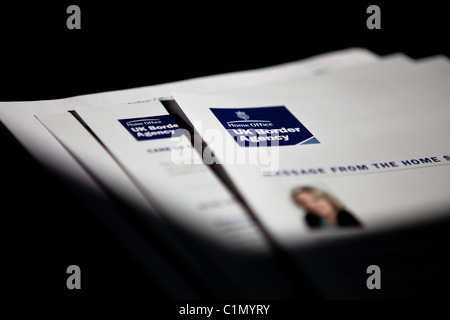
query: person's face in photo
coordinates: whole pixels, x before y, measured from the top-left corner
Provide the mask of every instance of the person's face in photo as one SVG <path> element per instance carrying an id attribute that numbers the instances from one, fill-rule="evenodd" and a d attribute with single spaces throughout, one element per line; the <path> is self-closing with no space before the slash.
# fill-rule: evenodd
<path id="1" fill-rule="evenodd" d="M 320 195 L 307 191 L 303 191 L 297 193 L 294 197 L 295 202 L 301 207 L 311 214 L 313 214 L 323 219 L 332 217 L 337 215 L 337 211 L 333 204 L 329 200 L 327 197 Z"/>

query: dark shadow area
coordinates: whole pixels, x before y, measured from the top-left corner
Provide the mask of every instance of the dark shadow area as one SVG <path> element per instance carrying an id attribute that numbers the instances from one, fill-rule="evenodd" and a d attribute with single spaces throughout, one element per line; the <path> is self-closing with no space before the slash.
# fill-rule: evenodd
<path id="1" fill-rule="evenodd" d="M 450 284 L 450 276 L 448 272 L 450 265 L 450 257 L 445 253 L 450 242 L 450 236 L 447 230 L 450 226 L 450 218 L 445 218 L 441 218 L 401 228 L 358 237 L 354 239 L 343 240 L 332 243 L 320 244 L 309 249 L 298 249 L 298 256 L 304 263 L 305 269 L 318 275 L 313 278 L 322 288 L 327 297 L 333 299 L 422 299 L 433 300 L 450 299 L 448 288 Z M 380 290 L 368 290 L 366 284 L 369 275 L 366 271 L 369 265 L 379 265 L 382 277 Z"/>
<path id="2" fill-rule="evenodd" d="M 367 14 L 366 9 L 373 1 L 315 1 L 299 3 L 284 1 L 247 6 L 237 1 L 231 1 L 215 6 L 201 2 L 182 2 L 175 5 L 170 2 L 130 2 L 113 4 L 109 2 L 79 2 L 81 13 L 81 30 L 68 30 L 66 26 L 66 8 L 73 2 L 61 1 L 56 3 L 28 2 L 2 4 L 0 13 L 1 57 L 3 63 L 1 101 L 53 99 L 83 94 L 130 88 L 234 71 L 253 69 L 301 59 L 321 53 L 352 47 L 363 47 L 382 55 L 401 51 L 415 59 L 436 54 L 449 54 L 447 35 L 449 30 L 447 13 L 442 2 L 428 0 L 426 4 L 413 4 L 407 1 L 375 1 L 381 7 L 381 30 L 369 30 L 366 26 Z"/>
<path id="3" fill-rule="evenodd" d="M 2 124 L 1 128 L 2 162 L 3 172 L 2 179 L 3 255 L 2 265 L 6 270 L 5 274 L 6 286 L 2 289 L 10 295 L 39 299 L 45 297 L 70 297 L 74 295 L 86 296 L 107 294 L 113 295 L 131 291 L 147 292 L 156 299 L 162 295 L 162 291 L 144 275 L 143 271 L 135 264 L 131 263 L 130 254 L 126 251 L 118 238 L 114 238 L 105 229 L 106 222 L 99 223 L 79 200 L 63 186 L 62 181 L 32 158 Z M 82 290 L 72 292 L 66 288 L 67 267 L 73 264 L 80 266 L 82 273 Z"/>

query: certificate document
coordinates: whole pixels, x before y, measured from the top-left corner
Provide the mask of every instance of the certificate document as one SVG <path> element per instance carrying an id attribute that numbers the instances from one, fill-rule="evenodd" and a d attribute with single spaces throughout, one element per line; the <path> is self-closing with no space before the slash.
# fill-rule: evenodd
<path id="1" fill-rule="evenodd" d="M 295 247 L 345 236 L 352 236 L 448 215 L 450 204 L 450 66 L 447 58 L 438 58 L 415 64 L 396 59 L 380 62 L 376 65 L 358 67 L 304 80 L 282 82 L 218 94 L 203 95 L 184 93 L 174 93 L 174 98 L 208 146 L 203 157 L 209 161 L 221 164 L 257 218 L 275 240 L 287 247 Z"/>

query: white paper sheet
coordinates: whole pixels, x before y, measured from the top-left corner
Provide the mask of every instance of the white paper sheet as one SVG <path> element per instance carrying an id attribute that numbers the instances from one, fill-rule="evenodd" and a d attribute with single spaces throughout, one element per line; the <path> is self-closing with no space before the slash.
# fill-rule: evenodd
<path id="1" fill-rule="evenodd" d="M 124 105 L 93 108 L 85 107 L 76 108 L 76 111 L 118 161 L 131 178 L 141 189 L 146 196 L 158 209 L 171 217 L 172 221 L 181 224 L 189 230 L 207 238 L 237 250 L 241 247 L 266 246 L 262 235 L 242 209 L 237 205 L 226 188 L 208 167 L 204 165 L 196 152 L 192 148 L 189 140 L 183 136 L 176 138 L 161 138 L 157 135 L 151 137 L 147 140 L 137 141 L 118 120 L 123 119 L 148 118 L 155 119 L 170 116 L 159 101 L 132 105 Z M 134 129 L 142 129 L 148 131 L 136 133 L 146 139 L 145 133 L 177 132 L 177 128 L 163 122 L 158 125 L 149 125 L 130 127 Z M 172 158 L 175 146 L 191 149 L 194 163 L 180 164 L 175 163 Z M 161 128 L 166 126 L 171 128 L 152 131 L 148 128 Z"/>
<path id="2" fill-rule="evenodd" d="M 293 81 L 239 90 L 234 95 L 230 89 L 226 95 L 204 95 L 173 93 L 177 102 L 203 136 L 262 223 L 277 240 L 287 246 L 309 244 L 308 240 L 352 234 L 406 224 L 448 213 L 450 201 L 447 193 L 450 189 L 449 142 L 449 64 L 446 58 L 438 58 L 414 65 L 398 59 L 338 72 L 297 82 Z M 209 108 L 238 109 L 252 119 L 252 107 L 285 106 L 321 143 L 316 144 L 273 147 L 272 154 L 276 168 L 272 173 L 279 171 L 279 176 L 261 175 L 268 173 L 267 168 L 261 169 L 262 165 L 237 164 L 226 160 L 231 151 L 223 145 L 232 146 L 237 158 L 250 159 L 250 155 L 260 152 L 259 147 L 239 147 Z M 306 212 L 291 199 L 291 190 L 304 186 L 312 186 L 337 197 L 362 224 L 363 228 L 342 228 L 337 232 L 317 231 L 308 226 L 304 219 Z M 214 141 L 208 142 L 208 128 L 221 133 L 222 140 L 216 135 Z M 401 161 L 412 161 L 425 163 L 405 165 Z M 302 169 L 316 174 L 300 174 Z M 367 165 L 368 170 L 356 168 Z M 389 165 L 383 169 L 380 163 Z M 321 167 L 325 173 L 319 174 Z"/>

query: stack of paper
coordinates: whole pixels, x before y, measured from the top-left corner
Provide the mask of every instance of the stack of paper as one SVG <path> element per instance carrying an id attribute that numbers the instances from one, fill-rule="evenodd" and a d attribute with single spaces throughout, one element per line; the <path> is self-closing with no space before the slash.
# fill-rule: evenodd
<path id="1" fill-rule="evenodd" d="M 0 103 L 1 121 L 35 157 L 58 174 L 85 188 L 97 197 L 81 197 L 103 221 L 120 220 L 118 229 L 127 228 L 130 251 L 137 257 L 152 257 L 145 260 L 149 276 L 158 280 L 170 296 L 181 298 L 191 297 L 244 298 L 293 298 L 316 295 L 333 297 L 340 289 L 352 296 L 353 288 L 332 288 L 315 270 L 314 261 L 305 261 L 302 249 L 344 238 L 355 239 L 366 234 L 437 218 L 450 213 L 450 167 L 450 65 L 448 59 L 440 56 L 414 61 L 401 54 L 381 58 L 364 49 L 349 49 L 275 67 L 188 80 L 169 84 L 48 101 Z M 152 236 L 158 245 L 133 233 L 136 225 Z M 97 208 L 100 201 L 104 208 L 100 214 Z"/>

